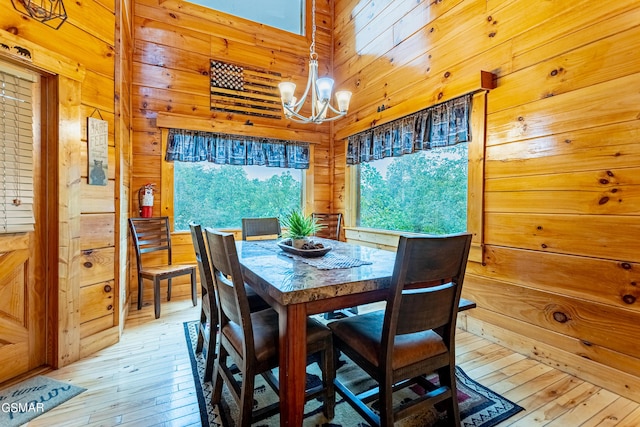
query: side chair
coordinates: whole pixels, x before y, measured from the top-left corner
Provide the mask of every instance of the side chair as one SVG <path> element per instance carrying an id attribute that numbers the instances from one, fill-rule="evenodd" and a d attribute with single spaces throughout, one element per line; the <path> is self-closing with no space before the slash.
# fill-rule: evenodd
<path id="1" fill-rule="evenodd" d="M 216 345 L 217 341 L 216 337 L 218 329 L 218 311 L 214 287 L 213 275 L 201 225 L 191 221 L 189 225 L 195 254 L 200 275 L 202 301 L 201 306 L 200 320 L 198 327 L 198 338 L 196 348 L 196 354 L 204 351 L 205 361 L 204 381 L 210 380 L 212 376 L 216 352 Z M 253 291 L 250 287 L 246 286 L 246 291 L 251 311 L 257 311 L 270 307 L 267 303 Z"/>
<path id="2" fill-rule="evenodd" d="M 361 367 L 379 386 L 357 395 L 338 380 L 335 381 L 337 390 L 354 409 L 372 425 L 388 427 L 393 426 L 395 421 L 423 411 L 440 402 L 446 405 L 449 426 L 460 426 L 455 370 L 455 341 L 456 319 L 472 235 L 466 233 L 446 236 L 400 236 L 394 269 L 384 310 L 345 318 L 328 324 L 334 335 L 334 346 Z M 393 392 L 417 384 L 430 392 L 408 402 L 404 400 L 393 407 Z M 427 375 L 436 372 L 440 386 L 435 386 L 427 379 Z M 367 403 L 379 400 L 379 415 L 373 412 Z"/>
<path id="3" fill-rule="evenodd" d="M 312 218 L 316 219 L 317 223 L 324 226 L 324 227 L 319 230 L 315 233 L 315 236 L 335 240 L 340 240 L 341 225 L 342 219 L 342 213 L 316 213 L 312 213 Z"/>
<path id="4" fill-rule="evenodd" d="M 267 217 L 263 218 L 242 218 L 242 240 L 247 240 L 251 238 L 278 238 L 281 234 L 281 226 L 278 218 L 274 217 Z"/>
<path id="5" fill-rule="evenodd" d="M 255 312 L 250 312 L 243 278 L 233 235 L 206 228 L 205 232 L 213 269 L 214 282 L 218 300 L 220 331 L 217 348 L 218 356 L 214 366 L 212 404 L 219 404 L 221 400 L 223 381 L 227 383 L 229 389 L 239 408 L 239 418 L 236 425 L 243 427 L 249 427 L 252 423 L 266 418 L 278 412 L 279 402 L 253 411 L 255 376 L 261 374 L 267 383 L 277 392 L 277 380 L 270 370 L 279 364 L 279 326 L 278 313 L 272 308 Z M 307 391 L 306 400 L 324 395 L 323 412 L 327 418 L 332 419 L 334 415 L 335 399 L 334 382 L 335 374 L 331 331 L 327 327 L 315 319 L 307 318 L 307 354 L 320 353 L 320 363 L 323 374 L 323 384 Z M 236 380 L 228 363 L 229 355 L 240 371 L 242 378 L 241 384 Z"/>
<path id="6" fill-rule="evenodd" d="M 138 310 L 142 309 L 143 291 L 143 283 L 144 279 L 153 281 L 155 318 L 160 318 L 160 282 L 166 279 L 168 283 L 167 299 L 171 300 L 171 286 L 172 278 L 185 275 L 190 275 L 192 300 L 194 306 L 197 305 L 196 275 L 195 274 L 196 266 L 192 264 L 172 264 L 172 255 L 170 230 L 167 216 L 151 218 L 129 218 L 129 224 L 136 253 L 138 285 Z"/>

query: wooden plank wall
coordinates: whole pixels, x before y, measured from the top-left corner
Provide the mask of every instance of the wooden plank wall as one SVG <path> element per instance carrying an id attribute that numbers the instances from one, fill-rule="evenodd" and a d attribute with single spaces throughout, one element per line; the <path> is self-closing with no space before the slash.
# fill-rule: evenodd
<path id="1" fill-rule="evenodd" d="M 61 355 L 63 365 L 115 342 L 119 339 L 118 328 L 118 318 L 113 302 L 116 285 L 116 264 L 119 256 L 114 240 L 119 234 L 116 225 L 116 195 L 121 193 L 122 177 L 115 174 L 120 171 L 116 162 L 120 149 L 115 133 L 115 105 L 114 69 L 116 25 L 114 0 L 90 0 L 86 2 L 65 2 L 69 18 L 57 31 L 20 14 L 7 3 L 0 17 L 0 27 L 27 43 L 33 43 L 54 55 L 58 55 L 78 64 L 87 72 L 80 88 L 73 90 L 80 95 L 81 114 L 77 117 L 61 117 L 61 131 L 69 135 L 78 135 L 81 139 L 72 142 L 80 148 L 80 152 L 64 153 L 69 159 L 61 159 L 59 164 L 72 169 L 80 169 L 79 192 L 61 191 L 60 195 L 64 199 L 59 202 L 60 206 L 69 205 L 69 209 L 77 209 L 80 215 L 80 229 L 69 226 L 71 232 L 80 232 L 80 256 L 73 261 L 80 272 L 70 285 L 74 291 L 63 289 L 63 295 L 77 295 L 79 300 L 67 301 L 67 305 L 76 309 L 59 313 L 62 323 L 70 319 L 73 324 L 65 324 L 61 329 L 60 339 L 73 347 L 66 356 Z M 86 119 L 91 116 L 108 120 L 109 132 L 109 178 L 107 186 L 88 186 L 87 181 L 87 163 Z M 70 89 L 62 87 L 66 80 L 61 80 L 61 95 Z M 120 116 L 128 117 L 129 111 L 119 111 Z M 120 93 L 125 99 L 131 96 L 126 93 Z M 60 256 L 74 256 L 69 253 Z M 79 184 L 77 178 L 73 185 Z M 56 71 L 54 66 L 49 71 Z"/>
<path id="2" fill-rule="evenodd" d="M 168 191 L 165 187 L 172 184 L 170 179 L 163 180 L 161 176 L 163 158 L 161 132 L 156 119 L 160 113 L 165 122 L 179 123 L 183 128 L 204 130 L 271 135 L 277 137 L 308 140 L 317 144 L 314 151 L 314 209 L 329 209 L 332 202 L 331 174 L 328 169 L 330 161 L 329 125 L 312 126 L 295 124 L 283 118 L 275 119 L 210 111 L 210 59 L 280 73 L 283 79 L 296 81 L 299 94 L 307 81 L 310 37 L 295 35 L 195 5 L 178 1 L 137 0 L 134 7 L 133 96 L 132 118 L 133 128 L 133 152 L 131 188 L 131 216 L 138 216 L 137 190 L 148 183 L 155 183 L 158 190 L 155 195 L 154 215 L 172 215 L 161 208 L 162 193 Z M 316 41 L 321 75 L 329 74 L 331 67 L 331 46 L 332 8 L 330 0 L 318 0 L 317 5 L 317 28 Z M 175 262 L 195 262 L 189 234 L 184 233 L 173 238 Z M 186 281 L 175 280 L 173 295 L 191 295 Z M 132 298 L 137 301 L 135 270 L 129 283 Z M 144 301 L 152 301 L 151 287 L 145 287 Z M 244 124 L 248 119 L 254 124 L 250 128 Z M 129 260 L 135 266 L 135 257 Z"/>
<path id="3" fill-rule="evenodd" d="M 124 328 L 129 308 L 127 286 L 130 270 L 128 253 L 129 245 L 129 233 L 127 220 L 130 214 L 132 147 L 132 74 L 133 60 L 132 56 L 133 44 L 133 1 L 127 0 L 120 0 L 117 4 L 116 17 L 118 21 L 119 37 L 116 41 L 116 50 L 118 54 L 116 59 L 115 76 L 116 125 L 115 132 L 119 142 L 116 146 L 116 175 L 117 179 L 116 206 L 116 223 L 119 227 L 117 237 L 118 256 L 115 262 L 118 294 L 116 298 L 119 316 L 118 323 L 121 332 Z"/>
<path id="4" fill-rule="evenodd" d="M 634 330 L 640 319 L 640 275 L 640 124 L 638 120 L 640 73 L 636 42 L 640 37 L 640 4 L 634 0 L 614 2 L 571 1 L 487 0 L 400 1 L 388 2 L 338 0 L 335 7 L 335 67 L 338 79 L 349 84 L 354 92 L 349 118 L 335 124 L 335 207 L 344 209 L 345 167 L 343 138 L 373 125 L 464 93 L 482 69 L 498 75 L 497 88 L 488 94 L 484 208 L 485 264 L 469 263 L 464 295 L 477 302 L 478 308 L 468 313 L 468 328 L 533 357 L 640 402 L 640 353 Z M 381 104 L 387 107 L 381 114 L 376 111 Z"/>

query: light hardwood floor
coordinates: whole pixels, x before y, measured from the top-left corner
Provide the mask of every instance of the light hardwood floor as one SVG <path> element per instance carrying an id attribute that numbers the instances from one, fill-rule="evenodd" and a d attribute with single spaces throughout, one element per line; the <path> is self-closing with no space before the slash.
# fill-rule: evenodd
<path id="1" fill-rule="evenodd" d="M 199 412 L 183 328 L 183 322 L 198 319 L 200 307 L 192 307 L 190 300 L 163 302 L 161 319 L 154 319 L 152 305 L 139 311 L 132 307 L 121 341 L 117 344 L 69 366 L 46 374 L 51 377 L 87 388 L 85 392 L 30 422 L 28 426 L 181 426 L 200 426 Z M 475 335 L 460 331 L 457 337 L 457 362 L 470 376 L 526 409 L 498 426 L 530 426 L 582 427 L 603 426 L 640 427 L 640 405 L 545 365 L 525 357 Z"/>

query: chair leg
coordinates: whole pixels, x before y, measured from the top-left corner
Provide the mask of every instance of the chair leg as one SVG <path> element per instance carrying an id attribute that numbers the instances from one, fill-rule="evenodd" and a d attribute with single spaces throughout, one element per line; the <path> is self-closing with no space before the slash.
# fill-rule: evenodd
<path id="1" fill-rule="evenodd" d="M 251 427 L 252 421 L 252 415 L 254 399 L 255 372 L 247 366 L 246 366 L 242 380 L 239 410 L 239 418 L 238 423 L 239 427 Z"/>
<path id="2" fill-rule="evenodd" d="M 227 352 L 221 345 L 217 345 L 218 355 L 215 359 L 213 374 L 212 379 L 212 390 L 211 404 L 219 404 L 221 401 L 222 390 L 223 384 L 223 379 L 221 367 L 222 365 L 227 363 Z"/>
<path id="3" fill-rule="evenodd" d="M 197 343 L 195 351 L 196 353 L 200 353 L 202 351 L 204 342 L 205 340 L 205 330 L 204 332 L 205 324 L 205 317 L 204 312 L 201 312 L 201 316 L 200 321 L 198 325 L 198 334 Z"/>
<path id="4" fill-rule="evenodd" d="M 195 268 L 191 273 L 191 289 L 193 306 L 197 306 L 197 287 L 195 273 Z"/>
<path id="5" fill-rule="evenodd" d="M 205 382 L 211 380 L 214 368 L 214 364 L 216 359 L 216 354 L 215 350 L 216 348 L 215 344 L 215 335 L 211 335 L 212 333 L 215 334 L 215 331 L 210 331 L 210 334 L 206 352 L 205 370 L 203 379 Z"/>
<path id="6" fill-rule="evenodd" d="M 143 289 L 143 279 L 141 275 L 139 273 L 138 275 L 138 309 L 139 311 L 142 307 Z"/>
<path id="7" fill-rule="evenodd" d="M 327 343 L 330 344 L 321 353 L 321 357 L 323 380 L 323 384 L 325 388 L 325 399 L 323 407 L 323 412 L 326 418 L 329 420 L 333 419 L 335 415 L 335 387 L 334 382 L 336 374 L 335 368 L 336 364 L 335 360 L 337 359 L 331 343 Z"/>
<path id="8" fill-rule="evenodd" d="M 446 400 L 446 407 L 447 417 L 449 424 L 457 426 L 461 425 L 458 400 L 457 395 L 457 385 L 455 371 L 455 365 L 451 364 L 449 367 L 445 367 L 438 371 L 439 380 L 440 386 L 444 385 L 449 387 L 451 391 L 451 398 Z"/>
<path id="9" fill-rule="evenodd" d="M 172 280 L 170 277 L 168 280 L 168 281 L 167 300 L 170 301 L 171 299 L 171 292 Z"/>
<path id="10" fill-rule="evenodd" d="M 203 345 L 206 344 L 205 366 L 205 370 L 203 378 L 203 381 L 208 381 L 212 379 L 212 374 L 214 371 L 214 365 L 216 358 L 217 332 L 217 324 L 213 324 L 210 320 L 208 326 L 208 331 L 204 331 L 206 327 L 206 317 L 203 311 L 200 326 L 203 334 L 199 334 L 198 344 L 200 347 L 200 351 L 202 351 Z M 208 332 L 208 339 L 205 338 Z M 202 343 L 200 342 L 202 336 Z"/>
<path id="11" fill-rule="evenodd" d="M 158 278 L 154 278 L 154 303 L 155 317 L 157 320 L 160 316 L 160 281 Z"/>
<path id="12" fill-rule="evenodd" d="M 379 384 L 379 394 L 380 416 L 380 427 L 394 427 L 394 422 L 393 401 L 392 380 L 388 374 L 386 379 L 382 378 Z"/>

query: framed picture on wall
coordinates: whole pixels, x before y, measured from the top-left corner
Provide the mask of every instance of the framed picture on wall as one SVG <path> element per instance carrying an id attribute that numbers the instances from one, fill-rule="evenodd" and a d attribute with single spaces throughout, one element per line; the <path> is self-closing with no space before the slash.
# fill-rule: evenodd
<path id="1" fill-rule="evenodd" d="M 101 185 L 106 186 L 108 179 L 108 122 L 104 120 L 96 119 L 89 116 L 87 125 L 88 137 L 88 185 Z"/>

